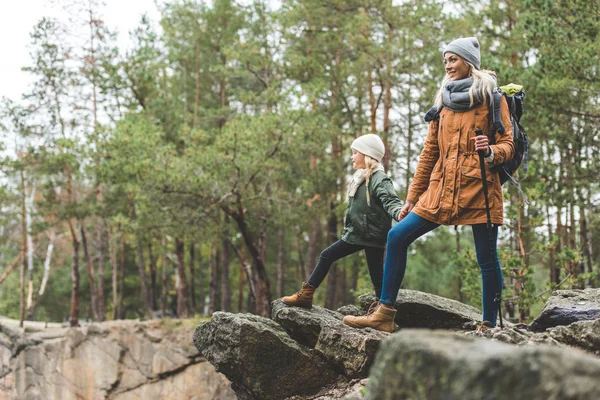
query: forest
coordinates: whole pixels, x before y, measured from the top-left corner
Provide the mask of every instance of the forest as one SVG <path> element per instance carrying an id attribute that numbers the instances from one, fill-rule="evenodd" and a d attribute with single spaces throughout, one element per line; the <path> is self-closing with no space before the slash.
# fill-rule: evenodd
<path id="1" fill-rule="evenodd" d="M 350 144 L 359 134 L 380 134 L 388 150 L 383 162 L 401 199 L 406 196 L 428 128 L 423 119 L 445 74 L 441 49 L 456 37 L 477 36 L 482 46 L 482 69 L 496 71 L 499 86 L 512 83 L 524 85 L 526 110 L 521 122 L 532 142 L 528 162 L 517 173 L 525 198 L 512 185 L 504 185 L 505 224 L 500 231 L 499 251 L 504 275 L 503 309 L 508 320 L 526 322 L 537 313 L 553 290 L 600 286 L 600 206 L 598 133 L 600 125 L 600 1 L 552 0 L 404 0 L 287 0 L 283 1 L 175 0 L 160 4 L 160 21 L 143 16 L 131 34 L 132 48 L 118 48 L 116 32 L 102 19 L 102 1 L 73 2 L 68 21 L 43 17 L 30 31 L 30 62 L 22 68 L 36 81 L 18 102 L 2 98 L 0 111 L 0 315 L 16 319 L 67 322 L 72 326 L 91 320 L 204 317 L 218 310 L 269 315 L 272 300 L 295 292 L 311 272 L 322 250 L 338 239 L 343 227 L 347 185 L 352 173 Z M 413 244 L 403 287 L 436 294 L 480 307 L 481 280 L 469 227 L 442 227 Z M 372 290 L 363 253 L 340 260 L 317 293 L 317 303 L 331 309 L 354 303 L 359 295 Z"/>

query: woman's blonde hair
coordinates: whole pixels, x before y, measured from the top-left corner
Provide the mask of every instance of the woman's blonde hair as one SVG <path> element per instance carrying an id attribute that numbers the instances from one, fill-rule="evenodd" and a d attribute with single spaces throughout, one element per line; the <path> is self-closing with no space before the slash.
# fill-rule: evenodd
<path id="1" fill-rule="evenodd" d="M 492 100 L 494 91 L 496 87 L 496 81 L 493 75 L 490 71 L 476 69 L 473 64 L 458 56 L 469 68 L 468 76 L 473 78 L 473 83 L 469 91 L 470 107 L 473 107 L 474 103 L 475 94 L 482 99 L 485 104 L 489 104 Z M 434 105 L 439 109 L 443 103 L 443 93 L 450 79 L 448 75 L 446 75 L 443 80 L 441 86 L 436 95 Z M 475 89 L 480 91 L 479 93 L 475 93 Z"/>
<path id="2" fill-rule="evenodd" d="M 370 157 L 371 156 L 364 155 L 365 163 L 366 169 L 365 167 L 366 192 L 367 203 L 370 207 L 370 198 L 369 185 L 370 179 L 372 175 L 377 169 L 378 168 L 380 163 L 376 160 Z"/>

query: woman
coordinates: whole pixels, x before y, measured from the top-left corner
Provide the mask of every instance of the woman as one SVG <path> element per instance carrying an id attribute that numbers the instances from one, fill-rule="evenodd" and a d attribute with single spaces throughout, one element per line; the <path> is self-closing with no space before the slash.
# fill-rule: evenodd
<path id="1" fill-rule="evenodd" d="M 385 146 L 380 137 L 374 134 L 366 134 L 355 139 L 351 145 L 353 168 L 357 170 L 348 187 L 348 207 L 346 213 L 344 230 L 340 239 L 322 252 L 319 261 L 308 280 L 302 284 L 301 290 L 290 296 L 283 297 L 282 301 L 287 305 L 311 308 L 315 289 L 320 285 L 325 278 L 332 264 L 339 259 L 364 249 L 371 279 L 377 296 L 381 295 L 384 253 L 387 234 L 391 227 L 391 221 L 399 218 L 402 204 L 394 190 L 393 185 L 380 163 L 385 153 Z"/>
<path id="2" fill-rule="evenodd" d="M 433 106 L 424 119 L 431 124 L 405 204 L 400 213 L 401 222 L 389 231 L 382 292 L 379 305 L 373 313 L 361 317 L 345 316 L 344 323 L 357 328 L 370 327 L 388 332 L 392 331 L 396 312 L 394 305 L 405 272 L 408 246 L 419 237 L 441 225 L 471 225 L 473 233 L 478 262 L 482 277 L 483 329 L 495 326 L 498 307 L 494 300 L 495 294 L 502 290 L 502 275 L 495 246 L 497 241 L 498 225 L 503 225 L 503 198 L 498 173 L 488 167 L 511 159 L 514 151 L 510 118 L 507 102 L 502 97 L 501 110 L 502 123 L 505 129 L 503 134 L 495 133 L 495 145 L 490 145 L 487 135 L 477 136 L 476 131 L 488 132 L 492 116 L 488 114 L 496 85 L 494 75 L 485 71 L 480 71 L 480 49 L 478 40 L 473 37 L 458 39 L 450 43 L 443 52 L 446 74 Z M 478 151 L 484 151 L 492 225 L 491 233 L 493 249 L 490 244 Z"/>

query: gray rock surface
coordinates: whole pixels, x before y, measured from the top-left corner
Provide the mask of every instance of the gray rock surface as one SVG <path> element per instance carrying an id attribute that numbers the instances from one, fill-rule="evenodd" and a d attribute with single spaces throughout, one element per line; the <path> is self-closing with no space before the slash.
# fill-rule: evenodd
<path id="1" fill-rule="evenodd" d="M 567 326 L 560 326 L 548 329 L 547 334 L 553 339 L 561 343 L 577 347 L 600 356 L 600 318 L 592 321 L 580 321 Z"/>
<path id="2" fill-rule="evenodd" d="M 281 300 L 276 300 L 272 302 L 272 320 L 276 322 L 282 326 L 294 340 L 309 347 L 314 348 L 318 340 L 322 328 L 325 327 L 341 325 L 342 323 L 343 315 L 325 308 L 314 306 L 310 309 L 286 306 Z"/>
<path id="3" fill-rule="evenodd" d="M 194 336 L 194 343 L 204 357 L 229 379 L 239 399 L 278 400 L 293 396 L 309 396 L 317 393 L 323 388 L 338 380 L 339 374 L 325 360 L 320 353 L 293 340 L 279 324 L 269 319 L 249 314 L 236 314 L 217 312 L 212 315 L 211 321 L 197 326 Z"/>
<path id="4" fill-rule="evenodd" d="M 490 399 L 525 399 L 532 400 L 563 399 L 597 399 L 600 392 L 600 360 L 582 353 L 545 345 L 517 347 L 496 341 L 491 341 L 448 332 L 417 330 L 404 330 L 383 341 L 371 371 L 365 399 L 389 400 L 404 399 L 444 399 L 451 400 Z"/>
<path id="5" fill-rule="evenodd" d="M 566 326 L 579 321 L 600 319 L 600 288 L 590 288 L 583 290 L 558 290 L 553 292 L 539 316 L 530 324 L 530 329 L 540 332 L 552 327 L 559 326 Z"/>
<path id="6" fill-rule="evenodd" d="M 93 324 L 78 328 L 62 328 L 18 330 L 7 325 L 5 320 L 0 327 L 0 359 L 2 363 L 0 375 L 0 398 L 41 400 L 54 399 L 68 400 L 123 399 L 168 400 L 183 399 L 236 399 L 225 376 L 217 373 L 212 365 L 202 358 L 189 339 L 194 322 L 185 321 L 118 321 Z"/>
<path id="7" fill-rule="evenodd" d="M 321 331 L 317 344 L 315 348 L 323 354 L 327 360 L 341 370 L 345 377 L 354 378 L 366 378 L 370 368 L 374 360 L 380 341 L 390 335 L 389 334 L 368 328 L 363 330 L 355 329 L 345 325 L 325 326 Z"/>
<path id="8" fill-rule="evenodd" d="M 413 290 L 401 289 L 398 294 L 395 307 L 398 310 L 395 321 L 402 328 L 458 329 L 459 331 L 465 323 L 481 320 L 481 312 L 475 308 L 457 301 L 426 293 Z M 372 293 L 358 297 L 362 308 L 366 311 L 372 302 L 376 300 L 375 295 Z"/>

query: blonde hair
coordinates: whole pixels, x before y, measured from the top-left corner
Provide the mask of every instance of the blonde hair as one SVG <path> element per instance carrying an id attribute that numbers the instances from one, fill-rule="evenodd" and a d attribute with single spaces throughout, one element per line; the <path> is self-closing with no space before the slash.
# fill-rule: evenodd
<path id="1" fill-rule="evenodd" d="M 493 96 L 493 92 L 496 88 L 496 80 L 490 71 L 476 69 L 473 64 L 458 56 L 469 68 L 468 77 L 473 77 L 473 83 L 469 91 L 470 107 L 474 106 L 475 90 L 479 90 L 478 97 L 482 99 L 485 104 L 489 104 L 492 100 Z M 436 95 L 434 105 L 439 109 L 443 103 L 443 93 L 450 79 L 448 75 L 446 75 L 443 80 L 441 86 Z"/>
<path id="2" fill-rule="evenodd" d="M 366 169 L 365 167 L 366 192 L 367 203 L 370 207 L 370 200 L 369 183 L 370 179 L 373 174 L 377 169 L 378 168 L 380 163 L 376 160 L 369 156 L 365 155 L 364 156 Z"/>

